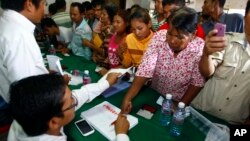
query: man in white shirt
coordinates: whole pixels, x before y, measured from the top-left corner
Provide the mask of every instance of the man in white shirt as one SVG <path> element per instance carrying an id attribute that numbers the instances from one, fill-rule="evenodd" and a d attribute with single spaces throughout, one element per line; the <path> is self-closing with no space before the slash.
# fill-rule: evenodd
<path id="1" fill-rule="evenodd" d="M 50 36 L 56 36 L 58 43 L 58 44 L 57 48 L 59 49 L 66 48 L 69 43 L 72 39 L 72 28 L 67 28 L 62 26 L 58 26 L 53 19 L 49 18 L 45 18 L 41 20 L 41 27 L 45 33 L 46 33 Z"/>
<path id="2" fill-rule="evenodd" d="M 29 76 L 41 74 L 48 73 L 47 69 L 45 68 L 40 50 L 36 41 L 33 34 L 34 33 L 35 25 L 32 23 L 39 23 L 42 18 L 44 14 L 44 10 L 46 2 L 45 0 L 1 0 L 1 6 L 4 10 L 0 18 L 0 85 L 0 95 L 6 103 L 5 104 L 9 102 L 9 92 L 8 94 L 10 84 L 15 81 Z"/>
<path id="3" fill-rule="evenodd" d="M 112 73 L 108 75 L 106 80 L 99 81 L 98 83 L 94 83 L 86 85 L 77 90 L 71 91 L 66 84 L 62 76 L 54 74 L 47 74 L 29 77 L 21 80 L 12 84 L 10 90 L 10 112 L 14 120 L 11 126 L 8 137 L 8 141 L 39 141 L 43 140 L 52 141 L 56 140 L 65 141 L 67 140 L 67 138 L 63 131 L 63 127 L 73 120 L 75 115 L 75 110 L 79 109 L 84 103 L 92 101 L 96 97 L 98 96 L 111 85 L 116 82 L 117 78 L 120 74 L 118 73 Z M 129 139 L 125 133 L 128 131 L 129 125 L 125 117 L 121 115 L 116 122 L 116 130 L 119 135 L 117 136 L 117 140 L 122 141 L 128 141 Z M 39 82 L 43 82 L 42 84 Z"/>

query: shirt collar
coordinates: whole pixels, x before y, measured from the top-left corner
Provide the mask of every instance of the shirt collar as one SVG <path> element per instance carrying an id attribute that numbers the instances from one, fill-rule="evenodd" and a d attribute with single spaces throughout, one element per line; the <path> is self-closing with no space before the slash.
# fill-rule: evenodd
<path id="1" fill-rule="evenodd" d="M 17 26 L 21 26 L 22 27 L 26 30 L 32 33 L 33 35 L 35 28 L 35 26 L 31 21 L 21 14 L 13 10 L 5 10 L 3 13 L 3 17 L 5 17 L 9 20 L 14 23 L 16 23 Z"/>
<path id="2" fill-rule="evenodd" d="M 238 34 L 234 37 L 236 38 L 232 38 L 231 42 L 235 42 L 240 44 L 242 48 L 243 48 L 250 57 L 250 47 L 249 43 L 246 38 L 244 33 L 242 34 Z M 228 34 L 230 34 L 229 32 Z"/>

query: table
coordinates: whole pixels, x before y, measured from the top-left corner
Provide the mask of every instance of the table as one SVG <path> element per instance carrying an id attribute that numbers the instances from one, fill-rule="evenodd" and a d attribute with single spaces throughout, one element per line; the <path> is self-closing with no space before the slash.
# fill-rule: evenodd
<path id="1" fill-rule="evenodd" d="M 135 127 L 130 130 L 128 134 L 131 141 L 158 141 L 162 140 L 175 141 L 203 141 L 206 136 L 187 119 L 185 121 L 182 135 L 179 137 L 173 137 L 169 135 L 169 128 L 161 126 L 159 121 L 160 111 L 160 106 L 156 104 L 156 101 L 160 95 L 159 93 L 152 89 L 148 87 L 144 87 L 140 92 L 138 96 L 134 98 L 133 103 L 133 108 L 131 114 L 138 118 L 139 122 Z M 68 137 L 68 140 L 77 141 L 83 140 L 86 141 L 103 141 L 108 140 L 97 131 L 90 135 L 86 137 L 82 136 L 75 126 L 74 122 L 80 119 L 81 112 L 86 110 L 104 101 L 107 101 L 118 107 L 120 107 L 122 101 L 125 94 L 126 94 L 127 90 L 125 90 L 116 95 L 113 96 L 106 99 L 104 97 L 100 96 L 93 100 L 92 102 L 84 104 L 80 109 L 76 111 L 75 117 L 73 121 L 68 124 L 64 129 L 65 132 Z M 88 61 L 80 57 L 72 55 L 68 57 L 63 56 L 59 54 L 56 54 L 63 59 L 60 64 L 67 66 L 69 68 L 65 71 L 69 71 L 74 69 L 78 69 L 82 71 L 86 69 L 90 71 L 90 75 L 92 79 L 92 82 L 97 82 L 101 76 L 94 71 L 96 66 L 92 61 Z M 157 110 L 153 117 L 149 120 L 135 114 L 144 104 L 148 104 L 152 106 L 157 108 Z M 223 124 L 227 124 L 225 121 L 221 120 L 203 112 L 199 111 L 206 117 L 213 122 L 221 123 Z M 81 85 L 76 86 L 70 86 L 71 89 L 75 89 L 80 87 Z"/>

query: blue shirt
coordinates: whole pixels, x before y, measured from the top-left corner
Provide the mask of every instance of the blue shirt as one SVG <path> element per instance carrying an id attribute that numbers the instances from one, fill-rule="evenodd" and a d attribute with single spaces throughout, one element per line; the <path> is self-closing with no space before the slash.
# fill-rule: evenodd
<path id="1" fill-rule="evenodd" d="M 81 56 L 88 60 L 91 60 L 92 54 L 92 52 L 89 47 L 83 46 L 82 41 L 84 39 L 91 40 L 92 38 L 92 31 L 91 29 L 85 20 L 83 19 L 81 23 L 78 27 L 76 27 L 76 23 L 73 23 L 73 27 L 72 40 L 68 46 L 68 48 L 72 50 L 73 53 L 78 56 Z"/>
<path id="2" fill-rule="evenodd" d="M 226 32 L 234 32 L 243 33 L 244 25 L 244 19 L 242 15 L 237 13 L 233 13 L 229 14 L 225 13 L 221 13 L 223 14 L 220 17 L 219 22 L 222 23 L 226 24 Z M 216 22 L 215 22 L 211 20 L 209 20 L 205 21 L 202 25 L 202 26 L 204 30 L 206 35 L 213 29 Z"/>

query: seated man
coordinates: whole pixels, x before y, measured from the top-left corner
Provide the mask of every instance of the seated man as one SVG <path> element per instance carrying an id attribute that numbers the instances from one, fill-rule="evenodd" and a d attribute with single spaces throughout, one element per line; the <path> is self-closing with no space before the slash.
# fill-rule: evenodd
<path id="1" fill-rule="evenodd" d="M 229 13 L 231 14 L 225 13 L 223 12 L 223 8 L 225 4 L 226 0 L 204 0 L 204 3 L 202 7 L 202 14 L 205 16 L 209 16 L 210 18 L 202 23 L 202 26 L 204 30 L 206 35 L 207 35 L 209 31 L 210 31 L 214 28 L 214 24 L 217 22 L 223 23 L 226 24 L 226 32 L 235 32 L 242 33 L 243 31 L 243 17 L 241 14 L 235 13 Z"/>
<path id="2" fill-rule="evenodd" d="M 97 83 L 85 85 L 80 89 L 71 91 L 66 84 L 62 76 L 54 74 L 47 74 L 29 77 L 13 83 L 10 89 L 10 112 L 14 120 L 11 126 L 8 137 L 8 141 L 14 141 L 27 140 L 31 141 L 46 140 L 56 140 L 67 141 L 66 136 L 63 131 L 63 126 L 67 124 L 73 120 L 75 115 L 75 110 L 79 109 L 83 104 L 92 100 L 96 97 L 111 85 L 115 83 L 119 74 L 120 73 L 112 73 L 107 76 L 107 79 Z M 122 138 L 128 139 L 127 135 L 119 135 L 126 133 L 128 129 L 128 123 L 126 123 L 126 118 L 122 117 L 118 117 L 116 130 L 119 134 L 118 136 Z"/>
<path id="3" fill-rule="evenodd" d="M 57 42 L 58 40 L 58 44 L 57 48 L 59 49 L 66 48 L 67 46 L 70 42 L 72 38 L 72 30 L 71 28 L 67 28 L 65 27 L 59 26 L 55 23 L 53 19 L 49 18 L 45 18 L 43 19 L 42 19 L 41 23 L 41 27 L 45 33 L 46 33 L 50 36 L 56 36 Z"/>
<path id="4" fill-rule="evenodd" d="M 205 85 L 203 89 L 197 96 L 191 104 L 195 107 L 227 121 L 232 124 L 242 124 L 250 121 L 250 98 L 249 94 L 250 90 L 250 64 L 249 66 L 250 58 L 250 48 L 249 44 L 250 40 L 250 30 L 249 26 L 245 26 L 245 34 L 239 33 L 234 33 L 230 34 L 224 37 L 215 36 L 217 32 L 216 30 L 212 30 L 208 35 L 206 41 L 202 57 L 200 63 L 200 71 L 205 77 L 209 78 Z M 248 1 L 247 6 L 245 12 L 245 25 L 250 25 L 250 1 Z"/>

